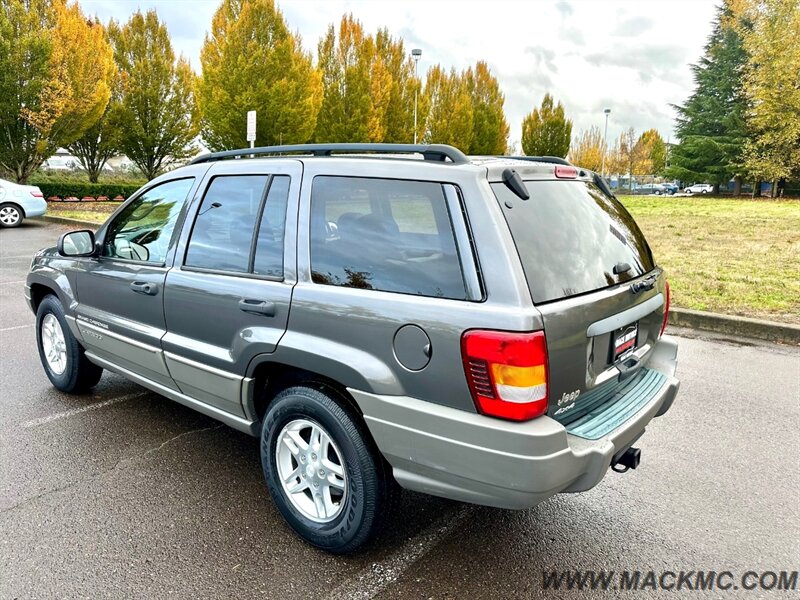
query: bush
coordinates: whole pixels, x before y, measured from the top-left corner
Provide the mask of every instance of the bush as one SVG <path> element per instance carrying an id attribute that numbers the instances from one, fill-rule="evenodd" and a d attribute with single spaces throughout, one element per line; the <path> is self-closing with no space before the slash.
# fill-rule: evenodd
<path id="1" fill-rule="evenodd" d="M 86 172 L 82 170 L 63 170 L 41 169 L 34 172 L 29 179 L 29 184 L 40 186 L 40 184 L 55 183 L 90 183 Z M 100 176 L 100 183 L 143 185 L 147 182 L 147 178 L 141 173 L 128 170 L 119 169 L 114 171 L 104 171 Z"/>
<path id="2" fill-rule="evenodd" d="M 64 199 L 74 197 L 80 200 L 85 197 L 97 198 L 105 195 L 110 201 L 119 195 L 126 199 L 142 186 L 131 184 L 101 183 L 53 182 L 46 183 L 42 182 L 31 183 L 38 186 L 46 199 L 53 197 L 58 197 Z"/>

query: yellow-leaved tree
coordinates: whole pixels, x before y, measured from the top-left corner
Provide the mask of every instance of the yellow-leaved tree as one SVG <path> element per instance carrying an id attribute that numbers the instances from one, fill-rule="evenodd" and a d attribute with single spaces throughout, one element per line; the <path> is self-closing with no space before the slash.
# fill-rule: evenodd
<path id="1" fill-rule="evenodd" d="M 291 33 L 273 0 L 224 0 L 213 17 L 210 35 L 206 37 L 201 53 L 203 77 L 199 87 L 203 140 L 213 150 L 246 147 L 246 113 L 251 110 L 257 111 L 257 146 L 307 142 L 313 136 L 322 99 L 321 73 L 313 66 L 311 55 L 303 49 L 299 35 Z"/>
<path id="2" fill-rule="evenodd" d="M 151 10 L 144 14 L 137 10 L 124 25 L 112 21 L 109 25 L 109 34 L 120 73 L 119 98 L 114 101 L 110 116 L 115 128 L 121 131 L 118 142 L 120 148 L 150 180 L 167 167 L 192 155 L 196 151 L 193 142 L 199 130 L 199 117 L 195 96 L 196 78 L 186 58 L 175 56 L 166 27 L 159 19 L 155 11 Z"/>
<path id="3" fill-rule="evenodd" d="M 605 146 L 600 128 L 593 125 L 590 129 L 582 131 L 580 135 L 574 140 L 569 149 L 569 160 L 574 164 L 596 172 L 600 173 L 603 166 L 603 157 L 605 150 Z"/>
<path id="4" fill-rule="evenodd" d="M 743 159 L 745 169 L 757 180 L 773 181 L 773 195 L 779 195 L 788 177 L 800 176 L 800 43 L 800 0 L 741 0 L 733 4 L 741 17 L 738 21 L 745 51 L 748 56 L 743 89 L 747 102 L 745 117 L 748 135 L 744 148 Z"/>
<path id="5" fill-rule="evenodd" d="M 504 111 L 504 95 L 500 90 L 498 81 L 485 61 L 478 61 L 474 69 L 470 67 L 465 72 L 463 76 L 470 93 L 473 111 L 473 132 L 470 147 L 464 150 L 473 155 L 503 155 L 507 149 L 507 140 L 510 130 Z"/>
<path id="6" fill-rule="evenodd" d="M 440 65 L 435 65 L 428 72 L 423 95 L 424 99 L 421 104 L 425 114 L 425 143 L 448 144 L 456 147 L 468 153 L 473 137 L 473 123 L 474 113 L 471 94 L 466 79 L 453 69 L 448 73 Z"/>
<path id="7" fill-rule="evenodd" d="M 0 167 L 22 184 L 51 155 L 60 147 L 72 143 L 99 119 L 105 109 L 111 94 L 110 83 L 116 72 L 112 52 L 100 23 L 85 16 L 77 3 L 67 4 L 66 0 L 1 0 L 0 5 Z"/>

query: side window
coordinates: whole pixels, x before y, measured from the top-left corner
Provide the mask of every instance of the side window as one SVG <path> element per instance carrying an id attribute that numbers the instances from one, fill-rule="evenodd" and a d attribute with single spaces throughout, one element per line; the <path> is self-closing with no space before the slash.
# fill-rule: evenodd
<path id="1" fill-rule="evenodd" d="M 111 225 L 106 234 L 103 250 L 103 256 L 120 259 L 164 263 L 176 222 L 194 181 L 194 177 L 163 183 L 148 190 L 127 206 Z"/>
<path id="2" fill-rule="evenodd" d="M 344 177 L 320 176 L 314 179 L 311 202 L 311 261 L 312 281 L 321 284 L 466 300 L 467 295 L 453 230 L 442 185 L 428 182 Z"/>
<path id="3" fill-rule="evenodd" d="M 285 175 L 273 176 L 260 222 L 257 238 L 253 273 L 273 277 L 283 277 L 283 260 L 285 221 L 289 191 L 290 177 Z"/>
<path id="4" fill-rule="evenodd" d="M 185 265 L 190 267 L 237 272 L 248 272 L 253 234 L 269 175 L 243 175 L 241 176 L 218 176 L 213 179 L 204 197 L 196 217 L 189 242 L 186 256 Z"/>

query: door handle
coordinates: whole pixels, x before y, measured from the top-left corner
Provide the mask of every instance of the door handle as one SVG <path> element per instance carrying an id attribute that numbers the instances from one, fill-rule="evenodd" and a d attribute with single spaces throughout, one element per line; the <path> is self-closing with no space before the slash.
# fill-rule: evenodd
<path id="1" fill-rule="evenodd" d="M 143 282 L 131 282 L 130 287 L 134 292 L 153 296 L 158 293 L 158 285 L 153 283 Z"/>
<path id="2" fill-rule="evenodd" d="M 267 316 L 275 316 L 276 307 L 274 302 L 246 298 L 239 301 L 239 309 L 247 313 L 256 314 Z"/>

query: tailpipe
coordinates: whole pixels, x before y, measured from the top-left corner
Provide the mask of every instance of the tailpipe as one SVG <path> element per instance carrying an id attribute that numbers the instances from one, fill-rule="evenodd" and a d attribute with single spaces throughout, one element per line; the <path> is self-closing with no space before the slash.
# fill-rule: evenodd
<path id="1" fill-rule="evenodd" d="M 623 473 L 631 469 L 636 469 L 639 465 L 641 458 L 641 452 L 640 448 L 630 447 L 620 454 L 614 456 L 612 460 L 611 467 L 615 472 Z"/>

